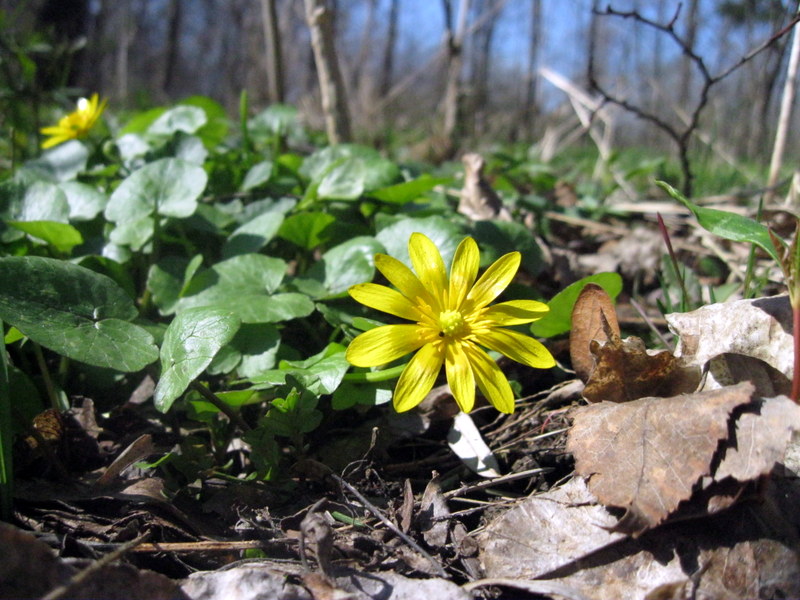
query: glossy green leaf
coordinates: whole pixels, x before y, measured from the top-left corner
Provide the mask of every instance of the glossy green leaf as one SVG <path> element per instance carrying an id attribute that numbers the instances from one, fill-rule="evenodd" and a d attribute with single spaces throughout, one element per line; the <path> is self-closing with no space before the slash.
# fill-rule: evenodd
<path id="1" fill-rule="evenodd" d="M 506 253 L 518 250 L 521 254 L 521 267 L 531 275 L 537 275 L 542 267 L 542 253 L 532 232 L 522 223 L 488 220 L 474 223 L 473 237 L 478 244 L 481 252 L 481 266 L 485 268 Z"/>
<path id="2" fill-rule="evenodd" d="M 148 133 L 152 135 L 168 136 L 178 132 L 193 134 L 201 127 L 206 124 L 207 120 L 205 111 L 199 107 L 182 105 L 179 105 L 161 114 L 148 128 Z"/>
<path id="3" fill-rule="evenodd" d="M 219 350 L 233 338 L 240 325 L 239 319 L 232 312 L 219 308 L 199 308 L 182 312 L 176 316 L 167 329 L 160 353 L 162 372 L 154 393 L 154 401 L 156 408 L 162 412 L 167 412 L 173 403 L 206 368 Z"/>
<path id="4" fill-rule="evenodd" d="M 423 218 L 403 218 L 380 230 L 375 237 L 386 248 L 386 252 L 410 266 L 410 259 L 408 253 L 408 242 L 412 233 L 417 232 L 423 233 L 432 240 L 441 253 L 446 265 L 450 264 L 456 248 L 464 237 L 463 231 L 455 224 L 449 220 L 438 216 Z"/>
<path id="5" fill-rule="evenodd" d="M 70 220 L 78 220 L 82 221 L 94 219 L 100 213 L 105 209 L 108 199 L 104 194 L 92 186 L 78 182 L 71 181 L 63 183 L 59 186 L 66 196 L 69 208 L 69 216 Z"/>
<path id="6" fill-rule="evenodd" d="M 415 200 L 427 192 L 433 189 L 437 186 L 446 184 L 452 181 L 450 178 L 433 177 L 427 174 L 424 174 L 416 179 L 372 190 L 368 192 L 368 196 L 388 203 L 399 204 L 404 204 Z"/>
<path id="7" fill-rule="evenodd" d="M 278 231 L 278 236 L 307 250 L 312 250 L 329 239 L 326 233 L 336 221 L 335 217 L 327 213 L 317 212 L 307 212 L 288 216 L 284 221 Z"/>
<path id="8" fill-rule="evenodd" d="M 306 276 L 319 281 L 331 296 L 345 293 L 350 286 L 372 280 L 375 271 L 374 264 L 374 254 L 385 252 L 384 246 L 373 237 L 360 236 L 332 248 L 323 254 L 320 260 L 316 262 L 306 274 Z"/>
<path id="9" fill-rule="evenodd" d="M 228 238 L 222 248 L 222 254 L 225 259 L 237 255 L 257 252 L 273 239 L 278 232 L 284 220 L 284 216 L 279 212 L 270 211 L 262 214 L 246 222 L 234 231 Z"/>
<path id="10" fill-rule="evenodd" d="M 248 191 L 258 187 L 268 182 L 273 173 L 273 165 L 272 161 L 262 161 L 250 168 L 245 177 L 241 187 L 242 191 Z"/>
<path id="11" fill-rule="evenodd" d="M 110 221 L 117 223 L 116 235 L 111 237 L 113 242 L 125 244 L 129 241 L 137 242 L 134 248 L 138 249 L 144 243 L 141 238 L 152 235 L 152 216 L 156 214 L 181 218 L 188 217 L 195 212 L 199 198 L 206 186 L 207 180 L 206 172 L 200 167 L 175 158 L 164 158 L 148 164 L 127 177 L 112 194 L 105 209 L 105 217 Z M 149 226 L 149 235 L 143 236 L 143 229 L 146 234 Z"/>
<path id="12" fill-rule="evenodd" d="M 768 227 L 754 220 L 735 213 L 698 206 L 693 203 L 677 190 L 662 180 L 656 183 L 674 199 L 686 206 L 695 216 L 702 227 L 712 233 L 722 238 L 734 241 L 752 243 L 758 246 L 770 255 L 779 264 L 780 259 L 770 237 Z"/>
<path id="13" fill-rule="evenodd" d="M 16 284 L 0 286 L 0 318 L 10 323 L 38 343 L 64 356 L 93 365 L 123 371 L 137 371 L 157 359 L 158 353 L 150 333 L 129 321 L 139 315 L 132 301 L 119 286 L 107 277 L 68 262 L 38 257 L 0 257 L 0 281 L 12 282 Z"/>
<path id="14" fill-rule="evenodd" d="M 77 175 L 85 170 L 90 152 L 82 142 L 75 140 L 70 140 L 44 152 L 41 157 L 26 164 L 26 168 L 32 169 L 50 179 L 62 182 L 74 180 Z"/>
<path id="15" fill-rule="evenodd" d="M 67 254 L 71 252 L 74 247 L 83 243 L 83 238 L 80 232 L 69 224 L 50 221 L 6 221 L 7 224 L 28 234 L 34 238 L 54 247 L 59 252 Z"/>
<path id="16" fill-rule="evenodd" d="M 317 190 L 317 197 L 324 200 L 355 200 L 361 196 L 365 188 L 365 182 L 367 175 L 367 171 L 364 161 L 357 159 L 346 159 L 332 167 L 320 181 Z"/>
<path id="17" fill-rule="evenodd" d="M 237 369 L 239 376 L 245 378 L 257 377 L 273 368 L 276 364 L 277 354 L 281 341 L 280 333 L 274 325 L 266 324 L 243 325 L 240 331 L 232 342 L 232 346 L 237 350 L 240 356 L 240 363 Z"/>
<path id="18" fill-rule="evenodd" d="M 571 316 L 574 305 L 582 289 L 589 283 L 594 283 L 602 287 L 614 301 L 622 289 L 622 277 L 617 273 L 601 273 L 586 277 L 566 287 L 547 303 L 550 309 L 548 313 L 541 319 L 532 323 L 530 329 L 535 336 L 542 337 L 552 337 L 569 331 L 571 327 Z"/>

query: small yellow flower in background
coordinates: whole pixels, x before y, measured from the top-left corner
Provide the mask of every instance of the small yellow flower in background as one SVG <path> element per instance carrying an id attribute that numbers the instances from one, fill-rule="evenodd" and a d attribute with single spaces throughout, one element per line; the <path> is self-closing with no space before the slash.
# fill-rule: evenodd
<path id="1" fill-rule="evenodd" d="M 507 379 L 498 366 L 481 347 L 493 350 L 530 367 L 549 368 L 555 365 L 555 360 L 546 348 L 537 340 L 504 327 L 532 322 L 542 317 L 549 310 L 546 304 L 530 300 L 514 300 L 488 306 L 511 282 L 518 269 L 521 258 L 519 251 L 501 256 L 478 280 L 479 252 L 476 242 L 470 237 L 465 238 L 456 249 L 448 279 L 443 259 L 433 242 L 422 233 L 413 233 L 409 241 L 409 253 L 415 273 L 397 259 L 381 254 L 375 256 L 375 266 L 398 290 L 372 283 L 357 284 L 349 289 L 349 294 L 357 301 L 367 306 L 413 322 L 409 324 L 383 325 L 358 335 L 349 345 L 345 356 L 353 366 L 370 367 L 384 365 L 413 351 L 417 351 L 401 374 L 394 392 L 394 407 L 399 413 L 408 410 L 420 403 L 432 388 L 443 364 L 451 391 L 460 409 L 467 413 L 474 407 L 475 385 L 500 412 L 513 413 L 514 397 Z"/>
<path id="2" fill-rule="evenodd" d="M 89 99 L 83 98 L 78 99 L 76 110 L 60 119 L 58 125 L 42 128 L 41 133 L 50 137 L 43 142 L 41 146 L 45 149 L 53 147 L 66 141 L 85 137 L 89 132 L 103 112 L 107 104 L 107 100 L 99 101 L 99 96 L 95 93 Z"/>

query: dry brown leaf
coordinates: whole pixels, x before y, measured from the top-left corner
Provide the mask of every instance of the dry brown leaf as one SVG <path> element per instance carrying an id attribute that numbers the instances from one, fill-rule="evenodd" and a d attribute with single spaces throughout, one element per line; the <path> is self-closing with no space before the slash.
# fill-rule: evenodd
<path id="1" fill-rule="evenodd" d="M 711 462 L 721 441 L 728 437 L 730 415 L 735 408 L 750 402 L 754 389 L 751 383 L 743 383 L 729 388 L 667 398 L 645 398 L 621 404 L 604 402 L 576 409 L 566 448 L 575 456 L 577 472 L 587 478 L 590 489 L 602 504 L 626 509 L 626 514 L 617 526 L 621 532 L 637 534 L 662 522 L 684 501 L 692 496 L 693 487 L 703 476 L 711 474 Z"/>
<path id="2" fill-rule="evenodd" d="M 593 340 L 602 341 L 608 341 L 610 331 L 619 338 L 620 330 L 613 303 L 607 292 L 597 284 L 589 283 L 583 289 L 577 299 L 572 311 L 569 344 L 572 366 L 578 376 L 584 383 L 588 381 L 595 366 L 595 359 L 590 349 L 590 345 Z"/>
<path id="3" fill-rule="evenodd" d="M 706 389 L 727 385 L 746 379 L 756 383 L 758 394 L 767 397 L 785 393 L 793 374 L 793 359 L 792 312 L 786 295 L 708 305 L 692 312 L 665 315 L 671 330 L 681 339 L 675 354 L 689 364 L 708 369 L 709 373 L 705 385 Z M 763 363 L 767 364 L 772 369 L 765 369 Z"/>
<path id="4" fill-rule="evenodd" d="M 602 345 L 596 341 L 591 342 L 590 347 L 595 357 L 596 366 L 584 389 L 583 395 L 589 402 L 625 402 L 644 397 L 668 397 L 695 391 L 700 380 L 700 370 L 695 366 L 685 366 L 683 362 L 667 351 L 648 354 L 641 339 L 632 336 L 623 340 L 613 334 L 608 341 Z"/>

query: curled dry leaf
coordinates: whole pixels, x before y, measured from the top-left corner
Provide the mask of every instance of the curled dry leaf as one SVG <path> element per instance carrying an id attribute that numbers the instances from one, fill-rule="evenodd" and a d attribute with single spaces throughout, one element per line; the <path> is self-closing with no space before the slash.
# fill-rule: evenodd
<path id="1" fill-rule="evenodd" d="M 649 354 L 642 340 L 635 337 L 630 337 L 623 340 L 612 334 L 608 341 L 602 345 L 596 341 L 591 341 L 590 348 L 595 358 L 596 365 L 586 385 L 583 395 L 590 402 L 608 401 L 613 402 L 625 402 L 648 396 L 667 397 L 694 391 L 699 383 L 701 374 L 698 367 L 692 365 L 686 366 L 682 360 L 665 351 Z"/>
<path id="2" fill-rule="evenodd" d="M 576 409 L 566 449 L 574 454 L 577 472 L 588 480 L 589 488 L 603 505 L 624 508 L 627 513 L 617 525 L 618 530 L 632 534 L 637 534 L 662 522 L 684 501 L 692 496 L 694 486 L 704 476 L 711 475 L 711 464 L 721 441 L 728 437 L 730 415 L 738 407 L 750 403 L 754 389 L 751 383 L 744 383 L 724 389 L 666 398 L 643 398 L 622 404 L 604 402 Z"/>
<path id="3" fill-rule="evenodd" d="M 744 300 L 708 305 L 692 312 L 665 315 L 670 328 L 680 339 L 676 354 L 689 364 L 708 369 L 709 374 L 705 385 L 706 389 L 728 385 L 745 379 L 756 382 L 758 394 L 769 396 L 785 393 L 793 374 L 793 358 L 792 313 L 788 297 L 784 296 Z M 772 369 L 765 368 L 764 363 Z"/>
<path id="4" fill-rule="evenodd" d="M 576 301 L 571 314 L 571 326 L 569 342 L 570 356 L 573 368 L 578 376 L 584 383 L 588 381 L 595 366 L 595 359 L 590 349 L 592 341 L 606 341 L 613 336 L 619 337 L 620 330 L 613 302 L 607 292 L 600 286 L 590 282 L 583 288 Z"/>

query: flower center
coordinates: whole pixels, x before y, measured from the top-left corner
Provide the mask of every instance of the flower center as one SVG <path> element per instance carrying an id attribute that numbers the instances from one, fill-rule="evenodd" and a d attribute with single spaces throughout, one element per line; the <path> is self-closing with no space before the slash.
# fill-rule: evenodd
<path id="1" fill-rule="evenodd" d="M 445 336 L 450 337 L 464 334 L 467 330 L 468 326 L 460 312 L 455 310 L 447 310 L 439 313 L 439 323 L 441 330 L 440 337 Z"/>

